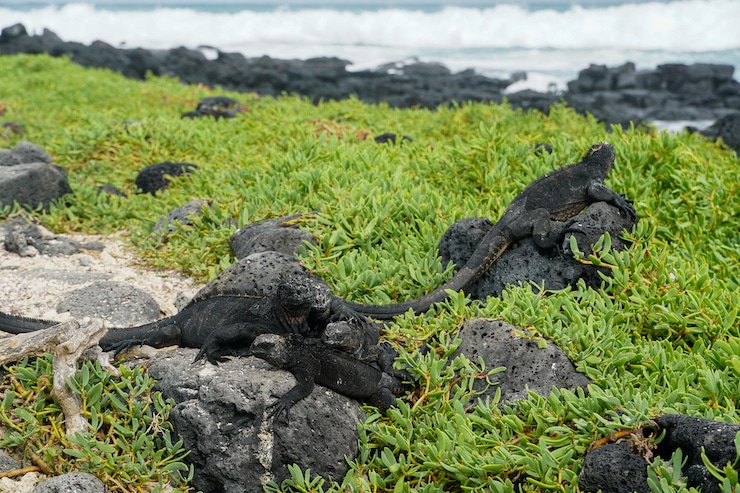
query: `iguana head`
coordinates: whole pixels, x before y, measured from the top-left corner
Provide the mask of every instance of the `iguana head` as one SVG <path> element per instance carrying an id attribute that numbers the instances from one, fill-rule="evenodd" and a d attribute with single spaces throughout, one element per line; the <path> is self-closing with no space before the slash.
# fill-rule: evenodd
<path id="1" fill-rule="evenodd" d="M 291 363 L 293 358 L 291 354 L 289 341 L 283 336 L 276 334 L 261 334 L 255 339 L 250 347 L 250 351 L 252 355 L 264 360 L 276 367 L 281 368 L 285 368 Z"/>
<path id="2" fill-rule="evenodd" d="M 364 340 L 364 332 L 356 327 L 351 326 L 349 322 L 345 321 L 328 323 L 322 335 L 322 341 L 329 346 L 343 351 L 348 353 L 352 353 L 360 348 Z"/>
<path id="3" fill-rule="evenodd" d="M 606 177 L 611 169 L 615 159 L 615 153 L 612 145 L 607 142 L 598 142 L 591 146 L 584 157 L 582 162 L 589 161 L 589 169 L 598 169 L 602 178 Z"/>
<path id="4" fill-rule="evenodd" d="M 288 333 L 298 333 L 305 334 L 308 330 L 307 319 L 315 298 L 315 290 L 306 276 L 290 276 L 280 280 L 276 289 L 276 301 L 275 312 L 280 322 Z"/>

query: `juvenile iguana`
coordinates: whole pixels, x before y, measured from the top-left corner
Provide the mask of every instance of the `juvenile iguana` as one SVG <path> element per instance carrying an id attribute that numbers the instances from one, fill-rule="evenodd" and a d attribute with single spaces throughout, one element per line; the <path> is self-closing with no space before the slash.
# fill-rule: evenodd
<path id="1" fill-rule="evenodd" d="M 296 334 L 283 335 L 273 334 L 264 334 L 257 337 L 252 345 L 251 354 L 278 368 L 291 372 L 297 380 L 297 384 L 274 404 L 271 415 L 277 417 L 284 412 L 289 418 L 289 411 L 293 404 L 309 395 L 312 391 L 315 384 L 319 384 L 347 397 L 353 398 L 377 407 L 384 411 L 396 405 L 396 396 L 402 396 L 405 390 L 402 380 L 383 371 L 372 365 L 354 358 L 343 351 L 333 349 L 317 338 L 305 338 Z"/>
<path id="2" fill-rule="evenodd" d="M 544 249 L 553 248 L 571 228 L 568 222 L 562 227 L 554 229 L 552 221 L 568 221 L 591 203 L 602 201 L 613 205 L 632 220 L 637 218 L 630 201 L 605 186 L 604 181 L 615 160 L 614 148 L 607 142 L 593 144 L 580 162 L 559 168 L 537 179 L 522 190 L 505 211 L 501 218 L 479 243 L 469 260 L 451 279 L 429 293 L 417 299 L 389 305 L 369 305 L 346 301 L 346 307 L 360 314 L 382 320 L 391 318 L 411 310 L 418 314 L 428 310 L 432 304 L 443 301 L 447 298 L 446 290 L 458 291 L 465 289 L 481 277 L 484 273 L 514 241 L 531 236 L 537 245 Z"/>
<path id="3" fill-rule="evenodd" d="M 203 299 L 196 299 L 178 313 L 162 320 L 130 328 L 110 328 L 99 344 L 104 350 L 120 352 L 132 346 L 145 344 L 155 347 L 178 345 L 184 347 L 201 348 L 207 342 L 209 359 L 218 360 L 227 355 L 248 354 L 248 349 L 255 337 L 263 333 L 297 334 L 318 336 L 333 315 L 331 309 L 332 300 L 318 294 L 306 276 L 291 276 L 280 280 L 273 294 L 266 296 L 251 295 L 243 293 L 219 293 Z M 15 334 L 41 330 L 56 324 L 52 321 L 21 317 L 0 312 L 0 330 Z M 221 345 L 222 341 L 228 341 L 228 345 Z"/>

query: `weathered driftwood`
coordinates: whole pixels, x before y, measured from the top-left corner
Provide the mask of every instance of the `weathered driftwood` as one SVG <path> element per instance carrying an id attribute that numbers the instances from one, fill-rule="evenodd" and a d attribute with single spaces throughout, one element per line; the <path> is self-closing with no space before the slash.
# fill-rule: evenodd
<path id="1" fill-rule="evenodd" d="M 96 346 L 107 331 L 101 319 L 85 319 L 82 324 L 76 320 L 69 320 L 46 329 L 12 336 L 0 340 L 0 364 L 17 361 L 25 357 L 36 357 L 48 352 L 53 353 L 53 363 L 54 381 L 52 393 L 59 403 L 65 416 L 66 429 L 67 435 L 86 430 L 86 422 L 81 415 L 81 402 L 78 396 L 74 394 L 67 384 L 68 379 L 77 371 L 77 362 L 85 351 L 92 346 Z"/>

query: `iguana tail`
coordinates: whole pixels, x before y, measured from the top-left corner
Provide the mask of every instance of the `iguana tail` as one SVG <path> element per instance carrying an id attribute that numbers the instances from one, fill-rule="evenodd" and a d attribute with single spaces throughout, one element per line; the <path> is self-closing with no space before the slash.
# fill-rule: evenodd
<path id="1" fill-rule="evenodd" d="M 131 346 L 145 343 L 157 347 L 161 347 L 178 344 L 180 340 L 180 331 L 175 325 L 169 326 L 157 327 L 158 322 L 152 322 L 135 327 L 127 328 L 112 327 L 108 329 L 107 334 L 100 340 L 99 344 L 105 351 L 114 350 L 119 351 Z M 12 334 L 19 334 L 33 332 L 51 327 L 60 322 L 12 315 L 0 311 L 0 331 Z"/>
<path id="2" fill-rule="evenodd" d="M 480 242 L 468 261 L 451 279 L 429 293 L 416 299 L 400 303 L 385 305 L 370 305 L 346 301 L 345 302 L 349 308 L 360 314 L 380 320 L 388 320 L 394 317 L 405 313 L 411 309 L 417 315 L 430 309 L 433 304 L 445 301 L 448 297 L 447 290 L 459 291 L 467 288 L 480 278 L 501 255 L 513 241 L 514 237 L 508 227 L 500 226 L 498 222 Z"/>
<path id="3" fill-rule="evenodd" d="M 48 328 L 60 323 L 53 321 L 11 315 L 0 311 L 0 331 L 7 332 L 13 334 L 18 334 L 32 332 Z"/>

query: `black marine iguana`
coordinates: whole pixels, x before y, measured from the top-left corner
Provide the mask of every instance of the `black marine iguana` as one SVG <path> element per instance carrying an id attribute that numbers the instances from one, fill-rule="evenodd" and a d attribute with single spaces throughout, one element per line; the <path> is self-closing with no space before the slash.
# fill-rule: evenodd
<path id="1" fill-rule="evenodd" d="M 284 412 L 289 418 L 289 411 L 293 404 L 309 395 L 312 391 L 315 384 L 319 384 L 347 397 L 353 398 L 377 407 L 384 411 L 396 405 L 396 396 L 401 396 L 405 390 L 401 379 L 391 375 L 368 363 L 359 360 L 340 350 L 333 349 L 317 338 L 305 338 L 296 334 L 283 335 L 273 334 L 262 334 L 254 340 L 251 350 L 252 355 L 262 359 L 274 366 L 292 373 L 299 383 L 274 403 L 271 415 L 277 417 Z"/>
<path id="2" fill-rule="evenodd" d="M 602 201 L 613 205 L 633 220 L 637 217 L 630 201 L 605 186 L 604 181 L 615 160 L 614 148 L 607 142 L 593 144 L 580 162 L 559 168 L 539 178 L 530 184 L 513 200 L 500 219 L 481 241 L 466 264 L 448 281 L 429 293 L 417 299 L 389 305 L 370 305 L 345 301 L 346 307 L 360 314 L 382 320 L 390 319 L 411 309 L 417 314 L 425 312 L 435 303 L 443 301 L 447 298 L 447 290 L 459 291 L 469 287 L 488 269 L 513 242 L 531 236 L 537 245 L 544 249 L 554 248 L 566 232 L 573 231 L 568 222 L 561 228 L 554 230 L 551 221 L 568 221 L 591 203 Z"/>
<path id="3" fill-rule="evenodd" d="M 341 320 L 327 325 L 321 336 L 321 342 L 331 349 L 337 350 L 364 363 L 368 363 L 393 376 L 407 381 L 411 378 L 408 373 L 396 369 L 392 366 L 399 353 L 387 342 L 380 343 L 380 324 L 364 323 L 359 324 L 352 320 Z"/>
<path id="4" fill-rule="evenodd" d="M 213 361 L 221 360 L 225 355 L 239 355 L 248 354 L 248 348 L 256 336 L 265 333 L 296 334 L 319 336 L 326 325 L 337 316 L 337 311 L 331 307 L 338 302 L 315 290 L 309 278 L 304 276 L 291 276 L 281 280 L 272 295 L 263 296 L 224 292 L 213 294 L 206 298 L 196 298 L 178 313 L 162 320 L 130 328 L 111 328 L 99 343 L 103 350 L 120 352 L 132 346 L 144 344 L 159 348 L 173 345 L 205 349 L 205 353 Z M 50 327 L 58 322 L 21 317 L 0 312 L 0 330 L 15 334 L 30 332 Z"/>

